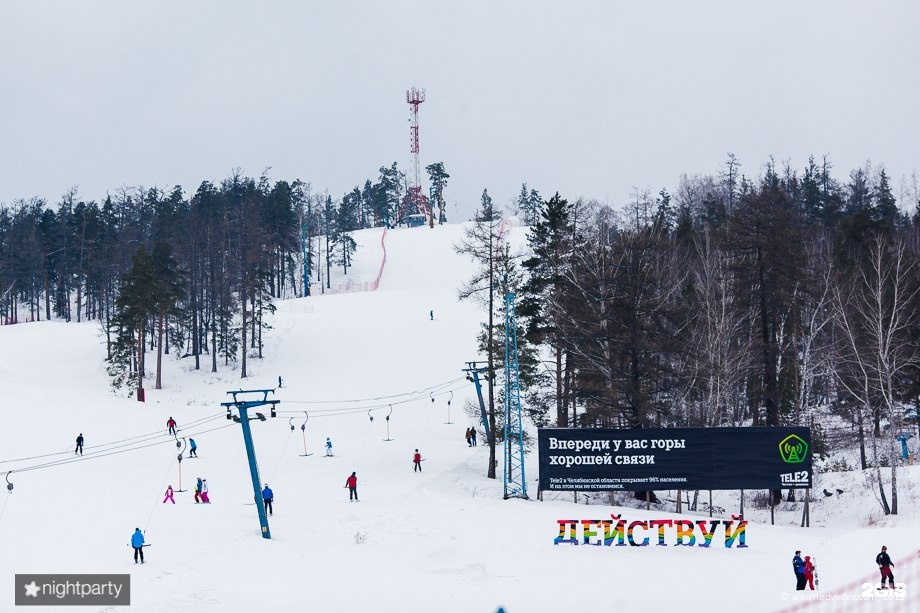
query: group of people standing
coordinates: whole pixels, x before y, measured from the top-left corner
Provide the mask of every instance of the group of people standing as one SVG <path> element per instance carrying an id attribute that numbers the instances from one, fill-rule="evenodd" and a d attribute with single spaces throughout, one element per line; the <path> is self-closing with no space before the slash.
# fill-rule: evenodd
<path id="1" fill-rule="evenodd" d="M 796 590 L 805 590 L 807 584 L 811 590 L 815 589 L 813 580 L 816 567 L 812 561 L 810 556 L 805 556 L 803 561 L 800 550 L 797 550 L 792 561 L 794 571 L 796 578 Z"/>
<path id="2" fill-rule="evenodd" d="M 816 567 L 810 556 L 805 556 L 803 561 L 801 555 L 801 551 L 797 550 L 792 561 L 794 571 L 796 578 L 796 590 L 806 590 L 806 585 L 812 590 L 816 589 L 813 581 L 816 573 Z M 881 576 L 880 586 L 876 589 L 895 589 L 894 578 L 891 568 L 895 565 L 887 552 L 887 547 L 882 545 L 880 553 L 876 557 L 875 561 L 878 566 Z"/>

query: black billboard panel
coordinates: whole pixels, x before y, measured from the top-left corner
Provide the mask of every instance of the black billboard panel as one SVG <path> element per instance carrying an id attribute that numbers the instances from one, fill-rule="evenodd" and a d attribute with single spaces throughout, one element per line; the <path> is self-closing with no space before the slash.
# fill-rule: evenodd
<path id="1" fill-rule="evenodd" d="M 597 491 L 620 490 L 641 491 L 659 489 L 755 489 L 810 488 L 812 484 L 812 462 L 810 429 L 803 427 L 743 427 L 733 428 L 636 429 L 577 429 L 543 428 L 538 431 L 540 489 L 555 491 Z"/>

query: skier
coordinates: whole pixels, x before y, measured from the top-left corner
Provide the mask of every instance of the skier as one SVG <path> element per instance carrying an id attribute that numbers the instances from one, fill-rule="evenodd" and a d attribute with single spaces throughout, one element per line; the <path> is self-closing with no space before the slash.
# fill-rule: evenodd
<path id="1" fill-rule="evenodd" d="M 280 376 L 278 376 L 278 387 L 281 388 L 282 386 L 282 377 Z"/>
<path id="2" fill-rule="evenodd" d="M 422 459 L 418 449 L 415 449 L 415 453 L 413 457 L 414 467 L 414 472 L 417 471 L 421 472 L 422 471 L 420 462 L 421 463 Z"/>
<path id="3" fill-rule="evenodd" d="M 76 441 L 75 456 L 78 452 L 82 457 L 83 453 L 83 449 L 84 439 L 81 432 L 77 438 L 76 437 Z"/>
<path id="4" fill-rule="evenodd" d="M 266 482 L 262 493 L 264 506 L 270 517 L 273 513 L 272 503 L 273 501 L 273 493 Z"/>
<path id="5" fill-rule="evenodd" d="M 815 590 L 814 583 L 814 572 L 816 567 L 811 561 L 811 556 L 805 556 L 804 561 L 804 575 L 810 590 Z"/>
<path id="6" fill-rule="evenodd" d="M 172 487 L 173 486 L 169 485 L 165 493 L 165 497 L 163 501 L 164 505 L 168 500 L 171 501 L 174 505 L 175 503 L 174 496 L 174 492 Z"/>
<path id="7" fill-rule="evenodd" d="M 190 437 L 189 441 L 190 445 L 189 458 L 193 457 L 197 458 L 197 445 L 194 439 Z"/>
<path id="8" fill-rule="evenodd" d="M 351 476 L 347 478 L 345 487 L 349 488 L 349 500 L 358 501 L 357 488 L 357 481 L 356 472 L 352 472 Z"/>
<path id="9" fill-rule="evenodd" d="M 202 479 L 201 492 L 201 498 L 203 502 L 209 504 L 210 502 L 208 494 L 208 488 L 207 479 Z"/>
<path id="10" fill-rule="evenodd" d="M 466 431 L 465 437 L 469 447 L 472 447 L 472 439 L 471 428 L 467 428 Z"/>
<path id="11" fill-rule="evenodd" d="M 196 504 L 200 503 L 200 499 L 202 486 L 202 479 L 198 476 L 197 479 L 195 489 L 195 494 L 194 498 Z"/>
<path id="12" fill-rule="evenodd" d="M 331 441 L 329 437 L 326 438 L 325 449 L 325 456 L 330 457 L 334 456 L 333 455 L 332 450 L 332 445 Z"/>
<path id="13" fill-rule="evenodd" d="M 471 427 L 470 432 L 471 430 L 471 436 L 472 446 L 475 447 L 477 446 L 477 435 L 475 427 Z"/>
<path id="14" fill-rule="evenodd" d="M 167 425 L 169 434 L 176 436 L 176 423 L 175 421 L 171 416 L 167 422 Z"/>
<path id="15" fill-rule="evenodd" d="M 893 574 L 891 568 L 894 564 L 887 552 L 887 546 L 882 546 L 881 551 L 876 558 L 876 563 L 878 564 L 881 575 L 881 583 L 878 589 L 895 589 Z M 887 588 L 885 583 L 887 577 L 889 584 Z"/>
<path id="16" fill-rule="evenodd" d="M 792 559 L 792 563 L 796 580 L 796 589 L 797 591 L 806 589 L 805 588 L 804 562 L 800 556 L 800 550 L 796 550 L 794 558 Z"/>
<path id="17" fill-rule="evenodd" d="M 144 560 L 143 548 L 145 540 L 140 528 L 136 528 L 135 532 L 131 538 L 131 544 L 134 549 L 134 560 L 136 565 L 138 562 L 138 555 L 140 558 L 140 563 L 143 564 Z"/>
<path id="18" fill-rule="evenodd" d="M 433 310 L 431 310 L 430 313 L 430 320 L 433 321 Z"/>

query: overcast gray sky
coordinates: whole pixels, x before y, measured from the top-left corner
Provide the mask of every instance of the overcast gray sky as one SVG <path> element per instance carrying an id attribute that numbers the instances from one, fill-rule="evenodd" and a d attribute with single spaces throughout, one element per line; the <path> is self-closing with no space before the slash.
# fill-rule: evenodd
<path id="1" fill-rule="evenodd" d="M 557 190 L 569 198 L 583 196 L 622 205 L 634 189 L 674 189 L 681 174 L 714 173 L 730 151 L 740 156 L 745 174 L 756 175 L 770 154 L 801 168 L 809 153 L 830 155 L 839 179 L 868 160 L 886 165 L 897 189 L 901 178 L 920 168 L 920 2 L 914 0 L 721 2 L 362 1 L 116 0 L 0 0 L 0 202 L 36 195 L 55 201 L 74 184 L 85 199 L 98 199 L 122 185 L 196 188 L 203 179 L 220 180 L 236 167 L 254 176 L 270 165 L 272 178 L 303 179 L 337 197 L 394 160 L 409 169 L 407 88 L 415 84 L 428 90 L 420 111 L 421 165 L 442 160 L 451 176 L 447 192 L 452 220 L 468 218 L 486 186 L 496 203 L 507 205 L 525 181 L 548 196 Z"/>

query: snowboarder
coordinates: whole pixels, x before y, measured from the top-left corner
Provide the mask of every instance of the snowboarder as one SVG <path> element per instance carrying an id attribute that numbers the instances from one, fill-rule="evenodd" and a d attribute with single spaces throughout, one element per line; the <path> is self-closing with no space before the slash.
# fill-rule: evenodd
<path id="1" fill-rule="evenodd" d="M 169 434 L 176 436 L 176 426 L 177 425 L 175 421 L 171 416 L 167 422 L 167 425 Z"/>
<path id="2" fill-rule="evenodd" d="M 804 575 L 810 590 L 815 590 L 814 581 L 814 573 L 816 566 L 812 562 L 810 556 L 805 556 L 804 561 Z"/>
<path id="3" fill-rule="evenodd" d="M 175 504 L 174 496 L 174 492 L 172 487 L 173 486 L 169 485 L 165 493 L 165 496 L 163 501 L 164 505 L 168 500 Z"/>
<path id="4" fill-rule="evenodd" d="M 465 437 L 469 447 L 472 447 L 472 439 L 471 428 L 467 428 L 466 431 Z"/>
<path id="5" fill-rule="evenodd" d="M 262 493 L 264 506 L 270 517 L 273 513 L 272 503 L 273 501 L 273 493 L 266 482 Z"/>
<path id="6" fill-rule="evenodd" d="M 804 562 L 800 556 L 800 550 L 796 550 L 792 563 L 796 580 L 796 591 L 804 590 L 805 588 Z"/>
<path id="7" fill-rule="evenodd" d="M 200 503 L 201 492 L 202 486 L 202 479 L 198 476 L 196 482 L 194 499 L 196 504 Z"/>
<path id="8" fill-rule="evenodd" d="M 345 487 L 349 488 L 349 500 L 358 501 L 357 488 L 357 481 L 356 472 L 352 472 L 351 476 L 347 478 Z"/>
<path id="9" fill-rule="evenodd" d="M 876 563 L 878 564 L 881 576 L 881 583 L 878 589 L 895 589 L 893 575 L 891 568 L 894 564 L 887 552 L 887 546 L 882 546 L 881 551 L 876 558 Z M 887 577 L 890 586 L 886 587 L 885 583 Z"/>
<path id="10" fill-rule="evenodd" d="M 202 479 L 201 488 L 201 498 L 203 503 L 210 503 L 208 492 L 208 488 L 207 479 Z"/>
<path id="11" fill-rule="evenodd" d="M 77 438 L 76 437 L 76 441 L 75 456 L 78 452 L 82 457 L 83 453 L 83 449 L 84 439 L 81 432 Z"/>
<path id="12" fill-rule="evenodd" d="M 471 432 L 471 436 L 472 446 L 475 447 L 477 446 L 477 434 L 475 428 L 476 427 L 471 427 L 470 432 Z"/>
<path id="13" fill-rule="evenodd" d="M 138 562 L 138 557 L 140 557 L 140 563 L 143 564 L 144 560 L 143 548 L 145 540 L 140 528 L 136 528 L 135 532 L 131 538 L 131 544 L 134 550 L 134 560 L 136 565 Z"/>
<path id="14" fill-rule="evenodd" d="M 329 437 L 326 438 L 325 449 L 325 456 L 330 457 L 334 456 L 333 455 L 332 450 L 332 445 L 331 441 Z"/>
<path id="15" fill-rule="evenodd" d="M 416 449 L 413 457 L 414 467 L 414 472 L 416 471 L 420 472 L 422 471 L 420 462 L 421 463 L 422 459 L 418 449 Z"/>
<path id="16" fill-rule="evenodd" d="M 189 441 L 190 445 L 189 457 L 191 458 L 193 457 L 197 458 L 197 445 L 194 439 L 190 437 Z"/>

